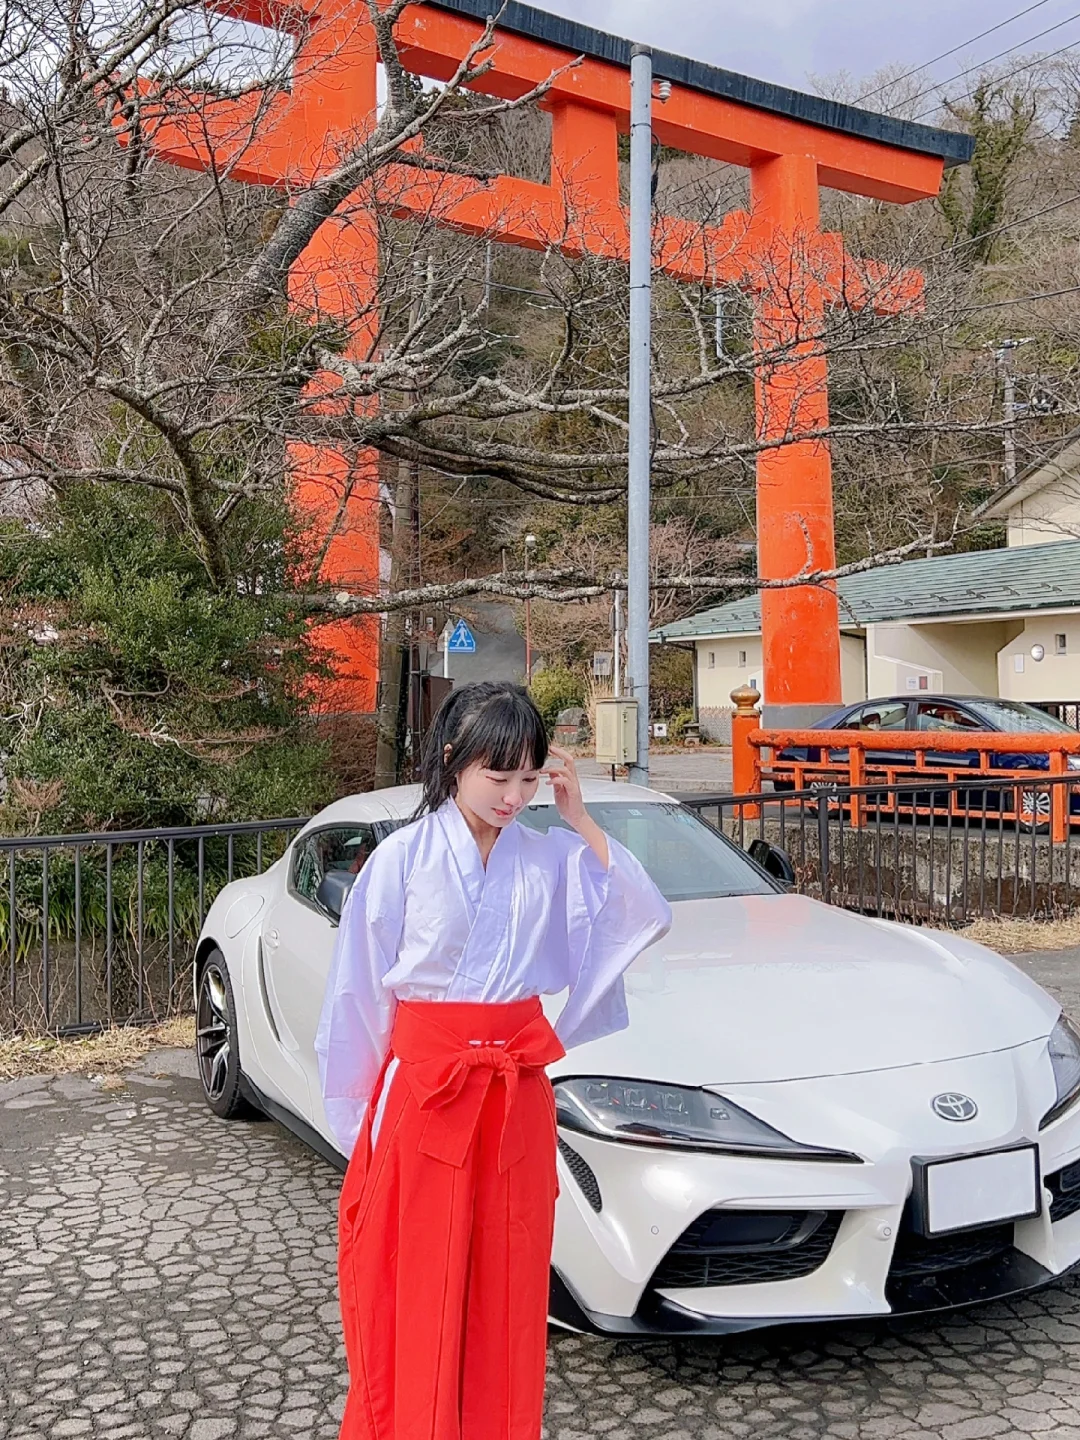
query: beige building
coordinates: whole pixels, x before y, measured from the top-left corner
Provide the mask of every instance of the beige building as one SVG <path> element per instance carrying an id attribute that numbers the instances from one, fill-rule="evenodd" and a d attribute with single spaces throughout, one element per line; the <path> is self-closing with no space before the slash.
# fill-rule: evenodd
<path id="1" fill-rule="evenodd" d="M 1028 471 L 992 497 L 981 513 L 1007 521 L 1008 548 L 928 558 L 866 572 L 839 580 L 843 702 L 917 692 L 983 695 L 1038 702 L 1080 700 L 1080 435 L 1066 443 L 1056 458 Z M 749 682 L 762 690 L 762 655 L 759 600 L 755 593 L 662 628 L 652 636 L 655 643 L 685 644 L 694 648 L 697 707 L 703 730 L 719 740 L 729 735 L 730 691 Z"/>
<path id="2" fill-rule="evenodd" d="M 1007 543 L 1009 547 L 1040 545 L 1062 540 L 1080 538 L 1080 432 L 1073 432 L 1053 456 L 1029 467 L 1012 482 L 1000 488 L 977 512 L 983 517 L 1005 520 L 1007 525 Z"/>

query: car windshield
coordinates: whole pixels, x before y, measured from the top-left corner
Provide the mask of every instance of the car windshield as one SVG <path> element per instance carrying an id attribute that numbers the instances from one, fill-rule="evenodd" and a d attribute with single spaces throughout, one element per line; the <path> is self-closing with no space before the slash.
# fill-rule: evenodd
<path id="1" fill-rule="evenodd" d="M 673 902 L 740 895 L 777 893 L 775 886 L 756 869 L 743 852 L 691 812 L 677 805 L 658 803 L 589 804 L 589 813 L 608 834 L 621 843 L 640 861 L 666 899 Z M 553 805 L 532 806 L 521 815 L 521 823 L 544 833 L 554 826 L 568 828 Z"/>
<path id="2" fill-rule="evenodd" d="M 1077 734 L 1074 728 L 1051 714 L 1021 702 L 997 699 L 980 699 L 966 702 L 970 708 L 997 729 L 1005 732 L 1020 733 L 1058 733 Z"/>

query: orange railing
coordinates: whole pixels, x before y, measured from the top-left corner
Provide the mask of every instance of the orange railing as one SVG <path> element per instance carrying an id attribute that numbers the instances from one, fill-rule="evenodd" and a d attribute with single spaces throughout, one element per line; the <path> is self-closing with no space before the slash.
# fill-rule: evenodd
<path id="1" fill-rule="evenodd" d="M 1054 840 L 1063 841 L 1069 828 L 1071 785 L 1059 782 L 1070 774 L 1069 757 L 1080 756 L 1080 735 L 962 731 L 900 732 L 829 730 L 769 730 L 760 728 L 758 712 L 749 703 L 738 703 L 733 720 L 733 790 L 737 795 L 762 794 L 767 785 L 803 792 L 831 787 L 864 787 L 880 781 L 889 786 L 906 785 L 930 775 L 943 783 L 966 781 L 984 775 L 993 777 L 1003 791 L 1016 791 L 1023 782 L 1036 788 L 1041 781 L 1049 795 L 1047 819 Z M 993 758 L 1004 755 L 1048 755 L 1048 768 L 1004 767 Z M 863 825 L 870 798 L 862 796 L 847 799 L 852 826 Z M 784 749 L 814 749 L 821 753 L 817 761 L 780 758 Z M 971 817 L 984 813 L 980 807 L 965 803 L 963 813 Z M 939 808 L 932 798 L 916 807 L 932 813 Z M 944 757 L 963 754 L 965 762 L 952 765 Z M 1017 799 L 1015 818 L 1027 819 Z M 760 807 L 746 805 L 743 812 L 755 815 Z M 881 757 L 893 753 L 899 756 L 894 764 Z M 992 815 L 1002 816 L 1000 800 Z M 1080 794 L 1080 770 L 1076 770 L 1077 790 Z M 955 795 L 948 804 L 960 805 Z"/>

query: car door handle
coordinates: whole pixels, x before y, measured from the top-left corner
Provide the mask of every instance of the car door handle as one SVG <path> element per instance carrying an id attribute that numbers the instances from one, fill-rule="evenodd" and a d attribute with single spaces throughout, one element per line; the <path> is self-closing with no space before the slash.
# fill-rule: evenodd
<path id="1" fill-rule="evenodd" d="M 271 929 L 264 934 L 264 943 L 272 947 L 278 946 L 280 940 L 279 932 L 275 929 Z"/>

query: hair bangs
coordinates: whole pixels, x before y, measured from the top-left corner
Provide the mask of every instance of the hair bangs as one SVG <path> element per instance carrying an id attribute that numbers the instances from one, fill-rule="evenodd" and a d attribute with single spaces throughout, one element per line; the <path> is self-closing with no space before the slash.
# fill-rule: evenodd
<path id="1" fill-rule="evenodd" d="M 510 773 L 521 769 L 541 768 L 547 760 L 548 742 L 542 719 L 535 706 L 524 695 L 520 697 L 512 691 L 495 696 L 477 713 L 464 737 L 471 761 L 478 761 L 491 771 Z"/>

